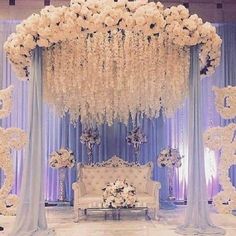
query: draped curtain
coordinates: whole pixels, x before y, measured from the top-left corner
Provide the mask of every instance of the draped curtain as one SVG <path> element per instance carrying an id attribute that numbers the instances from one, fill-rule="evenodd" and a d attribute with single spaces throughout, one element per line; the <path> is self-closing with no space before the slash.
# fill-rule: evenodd
<path id="1" fill-rule="evenodd" d="M 167 146 L 171 146 L 179 149 L 181 154 L 185 156 L 183 160 L 183 166 L 176 171 L 174 182 L 175 184 L 174 194 L 178 200 L 186 200 L 186 193 L 188 162 L 187 152 L 188 148 L 187 124 L 188 116 L 187 101 L 185 101 L 182 109 L 178 110 L 173 118 L 169 119 L 161 117 L 154 120 L 143 119 L 140 123 L 142 129 L 148 138 L 148 142 L 142 146 L 140 158 L 140 162 L 143 163 L 150 161 L 154 161 L 154 170 L 153 175 L 154 179 L 158 180 L 162 183 L 161 198 L 164 199 L 167 197 L 166 170 L 162 168 L 157 167 L 156 158 L 161 149 Z M 85 148 L 80 142 L 79 138 L 84 127 L 79 123 L 75 127 L 69 123 L 69 117 L 58 118 L 48 106 L 44 104 L 43 126 L 44 148 L 42 154 L 45 161 L 45 200 L 49 201 L 53 201 L 57 200 L 57 192 L 59 186 L 58 175 L 58 171 L 50 168 L 48 164 L 49 154 L 61 147 L 69 147 L 75 154 L 77 162 L 85 162 L 87 157 Z M 202 81 L 202 102 L 204 100 L 203 129 L 214 126 L 221 125 L 225 125 L 227 121 L 222 120 L 219 116 L 214 107 L 214 95 L 211 90 L 213 86 L 217 86 L 222 87 L 236 84 L 236 71 L 234 54 L 236 56 L 236 25 L 227 25 L 217 25 L 217 29 L 223 40 L 222 55 L 221 65 L 213 76 Z M 23 82 L 16 79 L 14 75 L 3 51 L 3 44 L 10 32 L 15 30 L 16 21 L 0 21 L 0 87 L 5 88 L 11 84 L 15 86 L 14 93 L 14 106 L 11 115 L 0 123 L 4 128 L 11 127 L 18 127 L 26 130 L 27 120 L 28 81 Z M 95 148 L 94 160 L 100 162 L 108 159 L 113 155 L 119 156 L 128 161 L 133 161 L 134 159 L 132 147 L 127 145 L 125 138 L 132 127 L 131 123 L 127 126 L 117 122 L 112 126 L 103 125 L 99 127 L 102 142 L 100 146 Z M 205 157 L 206 177 L 208 189 L 208 198 L 211 199 L 219 190 L 217 175 L 217 165 L 219 154 L 205 149 Z M 19 193 L 22 174 L 24 151 L 12 152 L 15 169 L 15 182 L 13 190 L 14 193 Z M 71 187 L 76 178 L 76 168 L 74 167 L 68 171 L 66 182 L 66 191 L 68 200 L 73 200 L 73 193 Z M 230 175 L 235 186 L 236 184 L 236 168 L 231 168 Z M 3 172 L 1 173 L 0 184 L 2 181 Z"/>

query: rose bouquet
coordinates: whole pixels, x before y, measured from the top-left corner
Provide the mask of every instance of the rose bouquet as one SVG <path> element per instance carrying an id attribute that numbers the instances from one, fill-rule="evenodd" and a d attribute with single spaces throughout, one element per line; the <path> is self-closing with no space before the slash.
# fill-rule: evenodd
<path id="1" fill-rule="evenodd" d="M 158 166 L 163 167 L 167 167 L 171 168 L 174 167 L 179 168 L 182 164 L 181 160 L 183 157 L 183 155 L 182 157 L 177 149 L 170 148 L 166 148 L 162 150 L 159 155 L 158 158 L 157 163 L 158 161 Z"/>
<path id="2" fill-rule="evenodd" d="M 136 195 L 136 191 L 135 187 L 129 184 L 124 180 L 119 180 L 119 179 L 112 183 L 108 183 L 106 187 L 103 189 L 103 207 L 108 208 L 134 208 L 137 201 Z"/>
<path id="3" fill-rule="evenodd" d="M 101 141 L 100 138 L 98 129 L 86 128 L 83 132 L 80 138 L 80 142 L 86 146 L 87 154 L 89 162 L 90 164 L 93 160 L 93 149 L 95 145 L 99 145 Z"/>
<path id="4" fill-rule="evenodd" d="M 175 168 L 179 168 L 182 164 L 181 160 L 183 157 L 183 155 L 182 157 L 177 149 L 169 148 L 164 148 L 160 153 L 157 160 L 158 166 L 163 167 L 167 167 L 168 171 L 168 177 L 169 193 L 168 200 L 173 201 L 175 200 L 175 198 L 173 194 L 173 187 L 174 183 L 173 179 L 175 172 Z"/>
<path id="5" fill-rule="evenodd" d="M 75 163 L 75 159 L 72 151 L 68 149 L 67 149 L 62 148 L 57 151 L 52 153 L 50 156 L 49 163 L 50 167 L 58 169 L 61 168 L 71 168 L 73 167 Z"/>
<path id="6" fill-rule="evenodd" d="M 128 145 L 133 145 L 135 156 L 136 154 L 136 159 L 137 157 L 140 152 L 140 148 L 142 144 L 147 142 L 147 138 L 145 134 L 144 134 L 140 128 L 141 127 L 137 127 L 135 128 L 131 131 L 130 131 L 128 136 L 126 138 Z"/>

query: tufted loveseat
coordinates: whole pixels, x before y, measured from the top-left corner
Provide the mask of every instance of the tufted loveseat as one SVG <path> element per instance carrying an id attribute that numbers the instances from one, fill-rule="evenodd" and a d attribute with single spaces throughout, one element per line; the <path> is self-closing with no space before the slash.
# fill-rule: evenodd
<path id="1" fill-rule="evenodd" d="M 78 219 L 80 210 L 85 210 L 90 207 L 96 205 L 101 205 L 102 201 L 102 190 L 108 182 L 113 182 L 117 179 L 126 179 L 128 183 L 129 183 L 136 187 L 137 199 L 140 205 L 145 205 L 150 209 L 154 210 L 155 217 L 159 209 L 159 195 L 160 183 L 155 181 L 151 180 L 153 166 L 151 162 L 144 165 L 133 163 L 129 163 L 124 161 L 117 156 L 113 156 L 112 158 L 104 162 L 94 164 L 86 165 L 79 163 L 77 166 L 77 181 L 73 183 L 72 187 L 74 191 L 74 209 L 75 215 Z"/>

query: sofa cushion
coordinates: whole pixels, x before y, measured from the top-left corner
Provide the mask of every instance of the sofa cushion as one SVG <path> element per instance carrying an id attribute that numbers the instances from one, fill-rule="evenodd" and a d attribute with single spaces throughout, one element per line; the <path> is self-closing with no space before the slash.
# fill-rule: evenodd
<path id="1" fill-rule="evenodd" d="M 128 166 L 118 167 L 97 167 L 85 166 L 80 169 L 81 173 L 80 174 L 80 181 L 84 183 L 86 190 L 87 193 L 97 193 L 102 194 L 102 190 L 109 182 L 113 182 L 117 179 L 126 179 L 126 181 L 136 187 L 137 194 L 138 193 L 143 193 L 147 192 L 147 181 L 149 181 L 151 176 L 151 167 L 147 165 L 143 165 L 145 166 L 132 167 Z"/>

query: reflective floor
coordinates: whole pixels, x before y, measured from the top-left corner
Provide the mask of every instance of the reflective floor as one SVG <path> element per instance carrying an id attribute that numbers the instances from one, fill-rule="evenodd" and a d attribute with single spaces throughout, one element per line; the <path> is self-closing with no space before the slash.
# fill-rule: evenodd
<path id="1" fill-rule="evenodd" d="M 58 236 L 130 236 L 171 236 L 177 235 L 174 231 L 176 227 L 182 223 L 184 219 L 184 206 L 180 206 L 174 210 L 161 210 L 159 220 L 153 221 L 147 221 L 143 215 L 123 215 L 120 221 L 112 220 L 112 216 L 105 221 L 103 215 L 92 215 L 88 216 L 87 220 L 82 220 L 78 223 L 73 223 L 73 209 L 70 207 L 47 207 L 47 214 L 48 224 L 50 228 L 54 228 Z M 224 227 L 227 236 L 236 236 L 236 216 L 230 215 L 223 215 L 212 212 L 211 217 L 212 221 L 218 226 Z M 15 217 L 0 216 L 0 224 L 5 227 L 5 231 L 0 233 L 0 235 L 8 235 L 12 226 Z"/>

